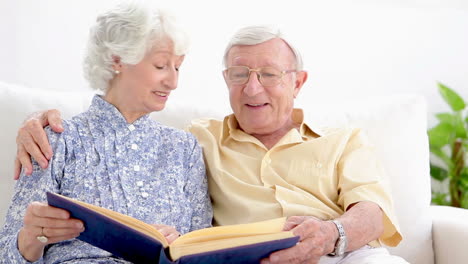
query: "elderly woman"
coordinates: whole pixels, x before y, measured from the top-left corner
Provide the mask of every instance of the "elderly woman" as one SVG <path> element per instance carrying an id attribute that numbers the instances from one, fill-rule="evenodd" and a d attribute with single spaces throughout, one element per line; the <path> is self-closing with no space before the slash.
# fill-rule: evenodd
<path id="1" fill-rule="evenodd" d="M 47 191 L 55 192 L 128 215 L 149 223 L 158 224 L 158 228 L 165 234 L 168 241 L 172 241 L 179 235 L 175 228 L 182 233 L 210 226 L 212 215 L 201 149 L 196 140 L 191 134 L 165 126 L 149 118 L 149 113 L 163 109 L 170 94 L 177 86 L 179 69 L 183 61 L 186 48 L 186 38 L 169 16 L 136 3 L 122 4 L 98 17 L 96 25 L 92 28 L 87 53 L 84 64 L 85 75 L 93 88 L 103 91 L 103 95 L 96 95 L 87 111 L 64 123 L 64 132 L 60 134 L 46 129 L 54 154 L 47 169 L 43 169 L 34 161 L 33 177 L 21 177 L 16 186 L 14 195 L 0 239 L 0 259 L 16 263 L 42 262 L 49 263 L 65 262 L 70 263 L 126 263 L 106 252 L 74 238 L 84 230 L 83 223 L 77 219 L 72 219 L 67 211 L 49 206 L 45 203 Z"/>

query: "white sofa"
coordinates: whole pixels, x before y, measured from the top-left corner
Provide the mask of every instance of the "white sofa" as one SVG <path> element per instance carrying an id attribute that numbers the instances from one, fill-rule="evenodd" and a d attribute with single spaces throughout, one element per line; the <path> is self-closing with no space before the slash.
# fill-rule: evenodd
<path id="1" fill-rule="evenodd" d="M 426 106 L 423 97 L 413 95 L 389 96 L 344 101 L 338 100 L 305 105 L 306 118 L 314 124 L 329 125 L 352 125 L 362 127 L 366 130 L 377 151 L 377 155 L 381 158 L 392 189 L 396 209 L 404 239 L 398 247 L 389 250 L 415 264 L 455 264 L 468 263 L 468 252 L 464 243 L 468 240 L 468 210 L 459 209 L 448 207 L 430 206 L 429 152 L 426 131 Z M 41 109 L 58 108 L 66 118 L 85 110 L 89 104 L 92 93 L 78 93 L 49 91 L 8 84 L 0 82 L 0 122 L 1 126 L 0 143 L 0 222 L 2 225 L 13 189 L 12 171 L 15 152 L 15 137 L 17 129 L 28 113 Z M 210 107 L 210 102 L 187 103 L 169 100 L 166 110 L 152 115 L 160 122 L 182 128 L 192 119 L 199 117 L 209 117 L 220 118 L 227 113 L 216 107 Z"/>

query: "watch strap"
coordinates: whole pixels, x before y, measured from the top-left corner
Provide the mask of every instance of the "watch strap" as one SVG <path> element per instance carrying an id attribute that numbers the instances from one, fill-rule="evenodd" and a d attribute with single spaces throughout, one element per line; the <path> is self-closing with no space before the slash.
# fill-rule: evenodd
<path id="1" fill-rule="evenodd" d="M 338 230 L 339 236 L 340 237 L 344 237 L 346 236 L 345 233 L 343 225 L 337 220 L 332 220 L 333 224 L 334 223 Z"/>
<path id="2" fill-rule="evenodd" d="M 342 226 L 341 222 L 335 219 L 330 221 L 331 222 L 336 226 L 339 235 L 335 243 L 334 251 L 327 255 L 334 256 L 341 256 L 344 252 L 344 250 L 340 249 L 340 246 L 344 243 L 345 248 L 347 244 L 347 240 L 343 225 Z"/>

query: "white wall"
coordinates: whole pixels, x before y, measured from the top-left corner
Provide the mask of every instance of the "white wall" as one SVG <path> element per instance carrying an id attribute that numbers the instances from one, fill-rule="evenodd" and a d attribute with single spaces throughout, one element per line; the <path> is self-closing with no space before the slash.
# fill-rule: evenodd
<path id="1" fill-rule="evenodd" d="M 368 94 L 384 95 L 398 93 L 422 93 L 428 100 L 430 113 L 447 110 L 436 89 L 436 81 L 441 81 L 455 89 L 468 100 L 468 0 L 435 0 L 325 1 L 302 1 L 298 0 L 280 1 L 251 1 L 247 0 L 225 1 L 200 0 L 196 1 L 167 0 L 161 1 L 161 6 L 168 8 L 183 22 L 192 38 L 192 48 L 182 68 L 179 89 L 170 100 L 189 100 L 209 96 L 215 104 L 227 102 L 227 94 L 221 74 L 221 56 L 229 37 L 239 27 L 252 24 L 278 24 L 292 37 L 303 54 L 306 68 L 309 72 L 309 80 L 302 92 L 317 101 L 324 97 L 337 96 L 341 99 L 353 94 L 361 95 Z M 117 1 L 28 0 L 0 0 L 0 80 L 41 88 L 72 90 L 85 89 L 87 85 L 81 74 L 81 60 L 88 30 L 97 13 Z M 299 98 L 298 105 L 315 102 L 305 102 Z"/>

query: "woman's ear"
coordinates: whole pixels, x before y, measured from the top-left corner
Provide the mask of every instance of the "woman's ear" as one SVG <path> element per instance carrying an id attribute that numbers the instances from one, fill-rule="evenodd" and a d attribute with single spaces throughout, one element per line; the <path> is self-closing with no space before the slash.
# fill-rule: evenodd
<path id="1" fill-rule="evenodd" d="M 122 68 L 121 59 L 120 57 L 116 55 L 112 55 L 113 67 L 114 71 L 120 71 Z"/>

